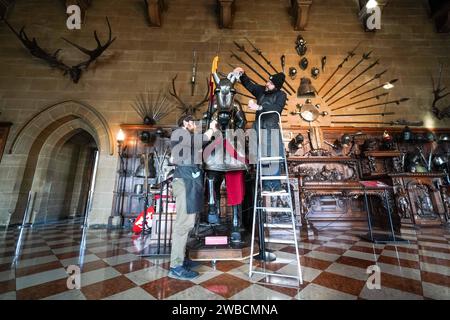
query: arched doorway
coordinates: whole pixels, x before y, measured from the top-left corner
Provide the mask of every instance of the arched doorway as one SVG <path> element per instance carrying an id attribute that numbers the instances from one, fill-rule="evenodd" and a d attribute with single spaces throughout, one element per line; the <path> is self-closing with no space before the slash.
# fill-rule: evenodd
<path id="1" fill-rule="evenodd" d="M 74 173 L 78 167 L 74 161 L 69 162 L 71 151 L 74 157 L 81 155 L 73 150 L 88 146 L 82 153 L 92 161 L 93 151 L 97 150 L 97 160 L 96 183 L 95 190 L 91 190 L 90 212 L 88 221 L 88 225 L 107 225 L 111 215 L 111 211 L 117 159 L 114 154 L 114 144 L 112 132 L 103 116 L 93 107 L 87 104 L 71 100 L 57 103 L 42 109 L 15 131 L 7 145 L 8 152 L 1 161 L 0 167 L 7 168 L 9 172 L 8 176 L 0 176 L 0 183 L 5 191 L 0 194 L 0 223 L 8 225 L 20 224 L 24 222 L 35 223 L 61 219 L 68 216 L 83 216 L 86 206 L 86 185 L 81 189 L 81 184 L 85 185 L 89 170 L 82 165 L 78 175 Z M 71 179 L 77 176 L 80 182 L 67 183 L 67 179 Z M 68 163 L 72 163 L 72 167 L 62 166 Z M 58 180 L 62 175 L 66 178 Z"/>
<path id="2" fill-rule="evenodd" d="M 94 138 L 86 131 L 82 129 L 77 129 L 62 138 L 54 147 L 47 162 L 45 155 L 41 155 L 37 165 L 32 187 L 31 200 L 28 204 L 27 209 L 31 216 L 27 220 L 32 223 L 47 223 L 71 218 L 84 217 L 88 210 L 89 199 L 94 181 L 94 168 L 98 154 L 98 147 Z"/>

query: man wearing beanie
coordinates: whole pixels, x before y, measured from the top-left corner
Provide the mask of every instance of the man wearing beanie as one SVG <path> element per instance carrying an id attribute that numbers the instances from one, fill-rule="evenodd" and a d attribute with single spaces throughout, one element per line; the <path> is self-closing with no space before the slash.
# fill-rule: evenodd
<path id="1" fill-rule="evenodd" d="M 258 101 L 249 100 L 248 107 L 252 110 L 256 111 L 255 120 L 253 128 L 257 130 L 258 126 L 257 121 L 261 113 L 269 111 L 276 111 L 281 115 L 286 103 L 287 97 L 285 92 L 281 90 L 285 80 L 284 72 L 271 75 L 265 86 L 253 83 L 245 73 L 244 68 L 238 67 L 233 71 L 236 75 L 240 75 L 239 79 L 242 84 Z M 260 129 L 266 129 L 267 135 L 262 134 L 262 145 L 263 156 L 284 156 L 284 147 L 279 129 L 278 118 L 277 114 L 262 115 Z M 281 191 L 281 182 L 278 180 L 263 180 L 263 191 Z M 273 140 L 271 136 L 272 131 L 278 129 L 278 137 L 279 145 L 277 149 L 272 147 L 273 141 L 277 140 L 274 136 Z M 272 164 L 270 175 L 279 175 L 280 171 L 278 163 L 273 171 L 274 164 Z M 263 154 L 265 150 L 267 150 L 267 154 Z"/>

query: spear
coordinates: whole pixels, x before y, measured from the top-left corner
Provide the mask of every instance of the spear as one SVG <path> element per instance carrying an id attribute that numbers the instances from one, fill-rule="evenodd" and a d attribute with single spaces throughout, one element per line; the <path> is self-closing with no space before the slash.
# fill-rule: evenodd
<path id="1" fill-rule="evenodd" d="M 371 51 L 367 53 L 364 53 L 359 61 L 343 76 L 322 96 L 324 97 L 326 96 L 342 81 L 357 67 L 365 60 L 369 59 L 372 51 Z"/>
<path id="2" fill-rule="evenodd" d="M 245 48 L 244 45 L 240 45 L 235 41 L 233 41 L 239 51 L 243 52 L 254 62 L 268 75 L 270 76 L 271 74 L 268 70 L 257 61 Z M 283 87 L 289 95 L 292 95 L 293 92 L 292 92 L 284 86 Z M 289 87 L 289 88 L 295 92 L 295 89 L 290 86 L 287 82 L 285 82 Z"/>
<path id="3" fill-rule="evenodd" d="M 325 101 L 328 102 L 330 100 L 340 92 L 357 79 L 362 75 L 372 68 L 376 65 L 379 64 L 379 60 L 377 60 L 371 64 L 365 69 L 359 73 L 359 74 L 349 81 L 344 85 L 330 97 Z"/>
<path id="4" fill-rule="evenodd" d="M 247 63 L 240 57 L 237 55 L 232 51 L 229 51 L 232 53 L 231 56 L 232 57 L 236 59 L 247 67 L 252 71 L 265 82 L 269 81 L 266 79 L 259 73 L 253 67 Z M 289 100 L 288 97 L 287 100 Z"/>
<path id="5" fill-rule="evenodd" d="M 262 58 L 272 69 L 275 73 L 280 73 L 264 55 L 261 50 L 256 47 L 246 36 L 245 38 L 253 48 L 253 52 L 254 52 Z M 295 89 L 290 85 L 288 81 L 286 81 L 287 86 L 293 91 L 296 92 L 296 89 Z M 284 69 L 283 72 L 284 74 Z"/>
<path id="6" fill-rule="evenodd" d="M 387 72 L 387 69 L 377 74 L 373 77 L 359 86 L 343 95 L 332 102 L 328 104 L 330 106 L 339 101 L 345 97 L 356 91 L 373 81 L 380 78 L 383 74 Z"/>
<path id="7" fill-rule="evenodd" d="M 332 124 L 372 124 L 391 125 L 412 126 L 423 126 L 423 121 L 409 121 L 401 119 L 386 122 L 380 121 L 331 121 Z"/>
<path id="8" fill-rule="evenodd" d="M 367 113 L 349 114 L 345 114 L 329 115 L 332 117 L 336 117 L 357 116 L 372 116 L 381 115 L 379 116 L 393 115 L 396 113 L 394 112 L 380 112 L 376 113 Z"/>
<path id="9" fill-rule="evenodd" d="M 333 109 L 330 111 L 334 111 L 345 108 L 352 105 L 356 104 L 373 99 L 377 99 L 377 101 L 380 97 L 388 95 L 388 93 L 383 93 L 381 94 L 367 98 L 353 102 Z"/>
<path id="10" fill-rule="evenodd" d="M 237 60 L 243 64 L 256 74 L 257 76 L 265 82 L 267 82 L 267 79 L 262 76 L 259 72 L 255 70 L 252 66 L 247 63 L 240 57 L 232 51 L 230 51 L 231 53 L 231 57 L 235 58 Z"/>
<path id="11" fill-rule="evenodd" d="M 385 83 L 384 83 L 380 85 L 368 90 L 361 93 L 353 96 L 349 98 L 352 99 L 353 99 L 357 97 L 373 91 L 385 86 L 387 84 Z M 391 80 L 387 83 L 391 83 L 390 84 L 394 83 L 398 81 L 398 79 L 395 79 Z"/>
<path id="12" fill-rule="evenodd" d="M 361 43 L 362 42 L 359 42 L 354 49 L 347 53 L 347 55 L 330 76 L 324 83 L 318 91 L 319 94 L 320 92 L 323 88 L 334 76 L 338 71 L 338 70 L 342 68 L 345 62 L 346 62 L 355 55 L 355 52 Z"/>
<path id="13" fill-rule="evenodd" d="M 356 107 L 355 109 L 359 110 L 360 109 L 364 109 L 372 107 L 381 105 L 385 105 L 395 103 L 398 105 L 402 102 L 408 101 L 410 99 L 408 98 L 402 98 L 398 100 L 389 101 L 387 102 L 374 104 L 361 107 Z"/>
<path id="14" fill-rule="evenodd" d="M 246 36 L 245 38 L 253 48 L 254 49 L 253 51 L 258 55 L 271 67 L 274 72 L 278 73 L 277 69 L 273 66 L 271 62 L 265 57 L 261 50 L 256 47 Z"/>

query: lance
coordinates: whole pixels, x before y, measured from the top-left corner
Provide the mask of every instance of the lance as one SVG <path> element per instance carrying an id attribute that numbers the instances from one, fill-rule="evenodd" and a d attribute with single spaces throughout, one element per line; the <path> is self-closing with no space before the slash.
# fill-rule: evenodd
<path id="1" fill-rule="evenodd" d="M 360 107 L 356 107 L 355 109 L 364 109 L 372 107 L 381 105 L 385 105 L 395 103 L 398 105 L 401 103 L 409 100 L 409 98 L 402 98 L 398 100 L 389 101 L 387 102 L 374 104 Z"/>
<path id="2" fill-rule="evenodd" d="M 262 58 L 271 68 L 275 73 L 280 73 L 264 55 L 261 50 L 256 47 L 246 36 L 245 38 L 253 48 L 253 52 L 254 52 Z M 290 89 L 294 92 L 296 92 L 296 89 L 293 88 L 289 83 L 290 82 L 285 81 L 285 82 Z M 284 73 L 284 70 L 283 71 Z"/>
<path id="3" fill-rule="evenodd" d="M 240 45 L 235 41 L 233 41 L 239 51 L 243 52 L 254 62 L 268 75 L 270 76 L 271 74 L 268 70 L 257 61 L 245 48 L 244 45 Z M 293 92 L 292 92 L 283 85 L 283 87 L 289 95 L 292 95 L 292 93 L 295 92 L 295 88 L 294 90 L 287 82 L 285 82 L 291 89 Z"/>
<path id="4" fill-rule="evenodd" d="M 196 52 L 194 49 L 193 54 L 193 63 L 191 79 L 191 96 L 194 96 L 195 86 L 196 82 L 197 66 L 197 61 Z"/>
<path id="5" fill-rule="evenodd" d="M 394 112 L 380 112 L 376 113 L 367 113 L 349 114 L 345 114 L 329 115 L 332 117 L 342 117 L 353 116 L 372 116 L 381 115 L 379 116 L 393 115 L 396 113 Z"/>
<path id="6" fill-rule="evenodd" d="M 232 53 L 231 56 L 232 57 L 236 59 L 247 67 L 252 71 L 265 82 L 269 81 L 266 79 L 257 71 L 250 65 L 243 60 L 242 58 L 237 55 L 232 51 L 229 51 Z M 285 100 L 289 100 L 288 98 Z"/>
<path id="7" fill-rule="evenodd" d="M 278 71 L 276 69 L 268 59 L 263 55 L 262 51 L 255 46 L 246 36 L 245 38 L 253 48 L 254 49 L 253 51 L 258 55 L 271 67 L 274 72 L 278 73 Z"/>
<path id="8" fill-rule="evenodd" d="M 371 51 L 367 53 L 364 53 L 359 61 L 343 76 L 322 96 L 325 97 L 333 90 L 333 89 L 337 87 L 338 84 L 342 81 L 357 67 L 365 60 L 369 59 L 372 51 Z"/>
<path id="9" fill-rule="evenodd" d="M 347 53 L 347 55 L 344 59 L 338 66 L 335 70 L 319 89 L 318 92 L 319 93 L 323 88 L 334 76 L 343 66 L 347 61 L 355 55 L 355 52 L 361 43 L 362 42 L 359 42 L 354 49 Z"/>
<path id="10" fill-rule="evenodd" d="M 390 125 L 411 126 L 423 126 L 423 121 L 409 121 L 401 119 L 397 120 L 385 122 L 383 121 L 331 121 L 332 124 L 375 124 Z"/>
<path id="11" fill-rule="evenodd" d="M 365 69 L 359 73 L 359 74 L 349 81 L 344 85 L 330 97 L 325 101 L 328 102 L 330 100 L 340 92 L 357 79 L 365 73 L 376 65 L 379 64 L 379 60 L 377 60 L 371 64 Z"/>
<path id="12" fill-rule="evenodd" d="M 377 74 L 373 77 L 359 86 L 343 95 L 327 105 L 331 106 L 342 99 L 347 96 L 363 87 L 373 81 L 380 78 L 383 74 L 387 72 L 387 69 Z"/>
<path id="13" fill-rule="evenodd" d="M 334 111 L 342 109 L 352 105 L 356 104 L 373 99 L 379 99 L 380 97 L 388 95 L 388 93 L 383 93 L 381 94 L 367 98 L 350 103 L 333 109 L 330 111 Z"/>
<path id="14" fill-rule="evenodd" d="M 384 83 L 380 85 L 368 90 L 361 93 L 353 96 L 349 98 L 352 99 L 353 99 L 357 97 L 365 94 L 376 90 L 385 86 L 387 84 L 385 83 Z M 394 80 L 390 80 L 388 83 L 392 84 L 393 83 L 394 83 L 398 81 L 398 79 L 392 79 Z"/>

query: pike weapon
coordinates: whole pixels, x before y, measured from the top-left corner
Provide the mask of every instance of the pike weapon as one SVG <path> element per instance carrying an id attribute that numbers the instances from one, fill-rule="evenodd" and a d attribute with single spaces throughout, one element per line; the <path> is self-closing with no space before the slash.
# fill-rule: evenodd
<path id="1" fill-rule="evenodd" d="M 400 119 L 396 120 L 383 122 L 385 121 L 331 121 L 332 124 L 375 124 L 388 125 L 413 126 L 423 126 L 423 121 L 408 121 L 403 119 Z"/>
<path id="2" fill-rule="evenodd" d="M 379 64 L 379 60 L 377 59 L 376 61 L 371 64 L 352 79 L 349 81 L 344 85 L 330 97 L 327 99 L 326 100 L 327 103 L 330 100 L 340 92 L 357 79 L 365 73 L 376 65 Z"/>
<path id="3" fill-rule="evenodd" d="M 353 99 L 357 97 L 365 94 L 378 89 L 384 86 L 385 86 L 386 83 L 384 83 L 380 85 L 368 90 L 361 93 L 353 96 L 349 98 L 352 99 Z M 398 79 L 393 79 L 388 82 L 389 83 L 394 83 L 398 81 Z"/>
<path id="4" fill-rule="evenodd" d="M 334 104 L 342 99 L 347 96 L 365 86 L 371 82 L 375 80 L 380 78 L 383 74 L 387 72 L 387 69 L 385 69 L 385 70 L 381 72 L 374 75 L 373 77 L 357 87 L 341 96 L 328 104 L 330 106 Z"/>
<path id="5" fill-rule="evenodd" d="M 391 115 L 395 115 L 395 112 L 380 112 L 376 113 L 363 113 L 347 114 L 343 114 L 329 115 L 332 117 L 336 117 L 357 116 L 374 116 L 378 115 L 382 116 Z"/>
<path id="6" fill-rule="evenodd" d="M 388 93 L 387 92 L 367 98 L 350 103 L 333 109 L 331 110 L 334 111 L 339 110 L 347 107 L 353 105 L 366 101 L 373 99 L 377 99 L 377 101 L 380 97 L 388 95 Z"/>
<path id="7" fill-rule="evenodd" d="M 197 65 L 197 61 L 196 52 L 194 49 L 193 54 L 193 64 L 192 68 L 191 83 L 191 96 L 194 96 L 195 87 L 196 81 Z"/>
<path id="8" fill-rule="evenodd" d="M 360 41 L 355 47 L 355 48 L 347 53 L 347 55 L 330 76 L 323 84 L 318 91 L 319 94 L 320 92 L 323 88 L 334 76 L 343 66 L 348 60 L 352 58 L 355 54 L 356 49 L 358 48 L 361 43 Z M 322 63 L 323 65 L 325 64 L 323 63 Z"/>
<path id="9" fill-rule="evenodd" d="M 254 62 L 269 76 L 272 74 L 263 66 L 246 50 L 244 45 L 240 45 L 235 41 L 232 42 L 235 44 L 239 51 L 243 52 Z M 292 95 L 295 90 L 295 89 L 290 86 L 287 82 L 285 82 L 286 84 L 291 90 L 287 89 L 283 84 L 283 87 L 288 94 L 289 92 L 289 95 Z"/>
<path id="10" fill-rule="evenodd" d="M 365 60 L 369 59 L 372 51 L 371 51 L 367 53 L 363 53 L 362 57 L 361 58 L 351 69 L 334 84 L 323 96 L 324 97 L 326 97 L 330 92 L 336 88 L 338 84 L 342 81 L 356 68 Z"/>
<path id="11" fill-rule="evenodd" d="M 246 36 L 245 38 L 253 48 L 253 52 L 254 52 L 262 58 L 271 68 L 275 73 L 280 73 L 264 55 L 261 50 L 254 45 Z M 293 92 L 297 92 L 296 91 L 286 80 L 286 84 Z"/>
<path id="12" fill-rule="evenodd" d="M 394 103 L 398 105 L 401 103 L 409 100 L 409 98 L 401 98 L 401 99 L 389 101 L 388 102 L 378 103 L 370 105 L 359 107 L 354 108 L 358 110 L 360 109 L 364 109 L 372 107 L 381 105 L 385 105 Z"/>

